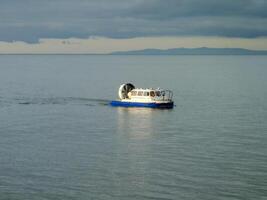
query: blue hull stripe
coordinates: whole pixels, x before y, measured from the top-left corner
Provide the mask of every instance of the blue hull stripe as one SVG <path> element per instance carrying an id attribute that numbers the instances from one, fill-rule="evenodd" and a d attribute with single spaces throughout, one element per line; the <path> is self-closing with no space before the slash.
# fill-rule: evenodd
<path id="1" fill-rule="evenodd" d="M 165 103 L 147 103 L 133 102 L 129 102 L 115 101 L 111 101 L 110 104 L 112 106 L 130 107 L 141 107 L 158 108 L 173 108 L 173 102 Z"/>

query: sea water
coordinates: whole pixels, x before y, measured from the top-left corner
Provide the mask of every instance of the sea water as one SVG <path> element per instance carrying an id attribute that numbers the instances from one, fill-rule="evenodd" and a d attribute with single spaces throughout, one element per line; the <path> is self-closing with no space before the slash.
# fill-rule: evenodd
<path id="1" fill-rule="evenodd" d="M 115 199 L 183 199 L 201 199 L 205 200 L 224 199 L 267 199 L 267 56 L 114 56 L 64 55 L 1 55 L 0 60 L 0 199 Z M 136 87 L 158 87 L 173 90 L 175 106 L 173 110 L 161 110 L 145 108 L 115 108 L 108 105 L 109 101 L 117 98 L 117 90 L 120 84 L 131 81 Z"/>

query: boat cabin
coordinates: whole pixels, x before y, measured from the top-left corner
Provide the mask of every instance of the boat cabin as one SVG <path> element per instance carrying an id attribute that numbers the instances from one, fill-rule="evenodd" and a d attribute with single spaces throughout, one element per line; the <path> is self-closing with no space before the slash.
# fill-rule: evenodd
<path id="1" fill-rule="evenodd" d="M 153 89 L 146 89 L 138 88 L 131 90 L 128 94 L 128 98 L 133 100 L 144 99 L 142 100 L 148 99 L 146 100 L 163 101 L 170 101 L 172 98 L 173 93 L 169 90 Z"/>

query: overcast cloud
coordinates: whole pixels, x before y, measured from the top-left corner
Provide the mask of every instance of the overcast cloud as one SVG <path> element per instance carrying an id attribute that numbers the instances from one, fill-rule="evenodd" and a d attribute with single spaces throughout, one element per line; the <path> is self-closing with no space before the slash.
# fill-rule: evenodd
<path id="1" fill-rule="evenodd" d="M 87 38 L 92 36 L 96 36 L 114 38 L 129 38 L 142 37 L 165 36 L 216 36 L 229 37 L 250 38 L 263 37 L 267 36 L 267 0 L 44 0 L 0 0 L 0 41 L 22 41 L 30 43 L 36 43 L 42 38 Z"/>

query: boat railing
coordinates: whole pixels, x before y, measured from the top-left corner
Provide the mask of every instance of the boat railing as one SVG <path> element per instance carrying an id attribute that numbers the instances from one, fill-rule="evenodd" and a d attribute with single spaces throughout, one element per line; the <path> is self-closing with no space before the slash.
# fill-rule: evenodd
<path id="1" fill-rule="evenodd" d="M 173 94 L 174 93 L 170 90 L 165 90 L 163 91 L 162 92 L 163 100 L 172 100 Z"/>

